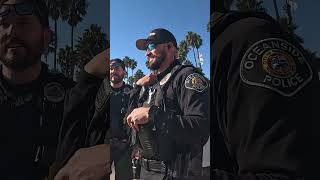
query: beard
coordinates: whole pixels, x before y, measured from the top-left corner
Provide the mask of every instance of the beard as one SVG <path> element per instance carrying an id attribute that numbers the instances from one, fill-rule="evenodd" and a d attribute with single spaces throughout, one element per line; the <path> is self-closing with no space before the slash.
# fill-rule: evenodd
<path id="1" fill-rule="evenodd" d="M 123 77 L 115 74 L 112 74 L 110 77 L 110 81 L 115 84 L 121 83 L 123 81 Z"/>
<path id="2" fill-rule="evenodd" d="M 148 68 L 153 71 L 155 71 L 159 69 L 164 61 L 165 61 L 165 59 L 162 53 L 161 56 L 157 58 L 156 58 L 150 62 L 149 59 L 146 63 L 147 68 Z"/>
<path id="3" fill-rule="evenodd" d="M 38 47 L 32 47 L 28 45 L 24 42 L 19 40 L 13 39 L 10 43 L 3 48 L 0 49 L 0 62 L 7 67 L 16 71 L 22 71 L 33 65 L 38 63 L 41 61 L 41 57 L 43 49 L 43 47 L 39 45 L 43 43 L 39 42 L 34 44 L 38 44 Z M 10 45 L 10 44 L 14 44 L 15 45 Z"/>

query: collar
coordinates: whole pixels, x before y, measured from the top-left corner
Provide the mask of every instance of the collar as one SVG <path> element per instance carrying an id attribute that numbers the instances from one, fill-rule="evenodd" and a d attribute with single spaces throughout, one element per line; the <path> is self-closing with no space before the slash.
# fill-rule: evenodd
<path id="1" fill-rule="evenodd" d="M 160 81 L 169 73 L 170 73 L 173 68 L 177 65 L 181 65 L 181 62 L 180 64 L 179 60 L 176 59 L 168 68 L 159 74 L 157 76 L 157 80 Z"/>

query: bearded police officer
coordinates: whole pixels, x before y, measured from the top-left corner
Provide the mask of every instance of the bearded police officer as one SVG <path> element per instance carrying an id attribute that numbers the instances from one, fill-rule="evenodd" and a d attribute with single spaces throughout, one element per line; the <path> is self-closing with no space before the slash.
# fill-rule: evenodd
<path id="1" fill-rule="evenodd" d="M 130 146 L 128 136 L 129 138 L 129 129 L 126 122 L 124 118 L 128 108 L 129 92 L 132 88 L 131 86 L 126 84 L 123 80 L 126 74 L 124 62 L 120 59 L 117 58 L 110 61 L 110 79 L 111 91 L 110 104 L 111 102 L 110 111 L 110 130 L 108 133 L 108 138 L 110 142 L 110 153 L 111 161 L 114 162 L 115 170 L 115 179 L 117 180 L 132 179 L 131 160 L 130 158 L 131 156 Z"/>
<path id="2" fill-rule="evenodd" d="M 233 12 L 228 12 L 231 1 L 213 1 L 213 11 L 211 23 L 211 62 L 213 84 L 212 88 L 214 109 L 213 116 L 214 121 L 211 130 L 213 134 L 213 179 L 231 180 L 236 179 L 256 180 L 265 179 L 306 179 L 310 174 L 306 172 L 311 148 L 311 91 L 313 84 L 313 72 L 309 63 L 309 57 L 300 44 L 295 41 L 293 37 L 287 34 L 275 20 L 266 14 L 249 12 L 245 13 Z"/>
<path id="3" fill-rule="evenodd" d="M 133 153 L 135 166 L 141 164 L 141 179 L 163 179 L 188 178 L 188 161 L 195 155 L 202 151 L 203 146 L 207 140 L 209 135 L 209 84 L 204 76 L 196 69 L 192 66 L 182 66 L 176 58 L 177 44 L 176 40 L 172 33 L 165 29 L 159 28 L 151 31 L 147 39 L 140 39 L 135 42 L 138 49 L 146 51 L 147 61 L 147 66 L 153 72 L 137 81 L 137 88 L 132 91 L 127 122 L 134 131 L 133 136 L 136 141 L 136 145 Z"/>
<path id="4" fill-rule="evenodd" d="M 52 33 L 49 27 L 48 16 L 48 10 L 46 6 L 43 2 L 36 0 L 0 0 L 0 60 L 2 64 L 0 68 L 0 104 L 1 126 L 0 134 L 1 140 L 1 151 L 0 179 L 14 179 L 37 180 L 43 179 L 48 175 L 49 167 L 54 162 L 58 135 L 63 113 L 64 101 L 67 89 L 71 88 L 74 84 L 72 80 L 66 78 L 61 74 L 49 72 L 47 65 L 41 62 L 41 55 L 48 49 L 48 45 L 51 40 Z"/>

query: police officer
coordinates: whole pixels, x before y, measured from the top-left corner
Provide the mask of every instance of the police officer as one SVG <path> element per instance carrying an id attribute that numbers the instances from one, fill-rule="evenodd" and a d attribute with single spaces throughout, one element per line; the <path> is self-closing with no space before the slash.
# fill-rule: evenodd
<path id="1" fill-rule="evenodd" d="M 109 77 L 109 56 L 110 52 L 108 45 L 108 49 L 98 54 L 90 61 L 86 65 L 81 73 L 79 82 L 71 89 L 65 101 L 65 109 L 63 121 L 60 132 L 56 163 L 51 172 L 50 177 L 56 180 L 73 179 L 81 179 L 85 180 L 94 179 L 109 179 L 110 172 L 110 150 L 109 141 L 107 137 L 107 131 L 109 128 L 110 116 L 109 112 L 110 104 L 110 95 L 111 91 Z"/>
<path id="2" fill-rule="evenodd" d="M 123 80 L 126 74 L 124 62 L 120 59 L 116 58 L 111 60 L 110 69 L 110 82 L 112 92 L 110 99 L 111 104 L 110 109 L 110 131 L 108 132 L 110 141 L 111 149 L 111 153 L 110 157 L 113 159 L 110 161 L 114 162 L 115 170 L 115 178 L 118 180 L 132 179 L 131 160 L 131 153 L 129 145 L 129 130 L 126 121 L 124 121 L 124 117 L 127 111 L 128 105 L 129 96 L 129 92 L 132 88 L 131 86 L 126 84 Z"/>
<path id="3" fill-rule="evenodd" d="M 266 14 L 253 12 L 241 13 L 228 11 L 231 1 L 213 1 L 213 11 L 211 25 L 211 42 L 212 94 L 212 102 L 214 106 L 213 117 L 214 121 L 211 130 L 213 134 L 213 156 L 212 160 L 213 172 L 213 179 L 231 180 L 236 179 L 256 180 L 265 179 L 306 179 L 312 174 L 308 173 L 309 156 L 312 148 L 310 132 L 312 128 L 311 115 L 311 100 L 314 74 L 309 63 L 309 57 L 303 48 L 290 35 L 283 31 L 278 22 Z"/>
<path id="4" fill-rule="evenodd" d="M 50 72 L 47 65 L 41 62 L 41 55 L 47 50 L 52 34 L 49 27 L 48 16 L 48 10 L 43 2 L 35 0 L 30 1 L 24 0 L 0 0 L 0 60 L 2 65 L 0 67 L 0 105 L 1 127 L 0 133 L 1 141 L 1 150 L 0 179 L 27 179 L 38 180 L 43 179 L 48 175 L 49 166 L 54 162 L 58 135 L 63 113 L 63 107 L 66 91 L 74 85 L 74 83 L 60 74 Z"/>
<path id="5" fill-rule="evenodd" d="M 133 137 L 136 141 L 135 148 L 133 151 L 135 169 L 140 163 L 141 167 L 140 179 L 156 179 L 187 178 L 188 174 L 188 169 L 187 164 L 192 157 L 202 151 L 202 147 L 208 139 L 209 133 L 209 85 L 205 77 L 192 66 L 182 66 L 176 58 L 177 44 L 176 40 L 172 33 L 165 29 L 159 28 L 151 31 L 147 39 L 140 39 L 136 41 L 136 45 L 139 50 L 145 50 L 147 58 L 147 67 L 153 72 L 137 81 L 137 86 L 132 92 L 129 104 L 129 113 L 127 117 L 127 124 L 134 130 Z M 134 175 L 140 174 L 136 171 Z"/>

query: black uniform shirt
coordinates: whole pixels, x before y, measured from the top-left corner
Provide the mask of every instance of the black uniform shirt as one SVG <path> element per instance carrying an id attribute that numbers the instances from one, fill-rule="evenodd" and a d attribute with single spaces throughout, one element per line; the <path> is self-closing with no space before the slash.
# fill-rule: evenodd
<path id="1" fill-rule="evenodd" d="M 187 149 L 179 149 L 187 146 L 201 148 L 207 141 L 209 134 L 209 84 L 206 78 L 197 71 L 194 67 L 188 66 L 181 66 L 177 59 L 169 68 L 157 76 L 158 81 L 154 88 L 158 85 L 162 88 L 157 90 L 155 101 L 159 101 L 163 100 L 163 102 L 154 102 L 155 106 L 162 106 L 158 108 L 151 108 L 149 113 L 150 114 L 150 121 L 155 123 L 155 127 L 158 132 L 158 143 L 160 154 L 171 149 L 178 151 L 183 151 Z M 131 107 L 129 109 L 133 110 L 132 102 L 136 102 L 137 95 L 131 97 L 130 102 Z M 178 69 L 173 72 L 176 67 Z M 163 99 L 159 97 L 163 95 Z M 168 159 L 160 159 L 164 161 Z M 134 89 L 133 92 L 137 92 Z"/>
<path id="2" fill-rule="evenodd" d="M 308 57 L 303 48 L 284 32 L 275 21 L 263 14 L 242 14 L 238 13 L 222 14 L 217 13 L 213 23 L 212 32 L 218 32 L 213 34 L 211 45 L 213 85 L 213 102 L 215 107 L 214 116 L 217 120 L 213 125 L 213 163 L 214 170 L 213 179 L 244 179 L 248 180 L 289 178 L 304 177 L 307 158 L 311 148 L 310 140 L 311 122 L 311 93 L 310 89 L 313 76 Z"/>
<path id="3" fill-rule="evenodd" d="M 110 109 L 110 129 L 111 137 L 120 138 L 127 138 L 128 134 L 126 127 L 126 123 L 123 119 L 126 113 L 128 106 L 129 92 L 132 88 L 131 86 L 127 85 L 124 84 L 122 87 L 118 88 L 112 88 L 111 86 L 112 92 L 110 99 L 111 104 Z"/>
<path id="4" fill-rule="evenodd" d="M 32 180 L 43 179 L 48 173 L 49 167 L 53 162 L 55 158 L 55 153 L 59 129 L 62 118 L 63 102 L 65 90 L 73 85 L 72 81 L 57 74 L 49 73 L 46 65 L 42 64 L 42 69 L 38 78 L 30 83 L 17 85 L 9 84 L 0 73 L 0 103 L 1 125 L 0 129 L 1 145 L 0 154 L 1 152 L 0 179 L 28 179 Z M 52 95 L 52 87 L 55 91 Z M 54 96 L 57 91 L 58 96 Z M 48 107 L 52 105 L 56 107 Z M 52 100 L 57 102 L 52 102 Z"/>

